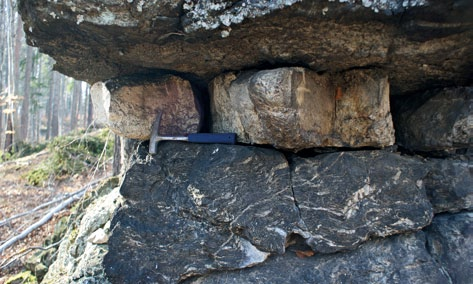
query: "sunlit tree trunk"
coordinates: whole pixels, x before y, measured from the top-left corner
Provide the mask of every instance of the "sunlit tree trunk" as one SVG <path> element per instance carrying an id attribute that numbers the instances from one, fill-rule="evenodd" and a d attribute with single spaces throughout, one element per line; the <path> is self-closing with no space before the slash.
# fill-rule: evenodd
<path id="1" fill-rule="evenodd" d="M 58 73 L 54 71 L 53 73 L 53 77 L 51 89 L 52 91 L 50 95 L 51 105 L 50 109 L 51 111 L 50 134 L 50 138 L 58 137 L 59 133 L 59 118 L 58 114 L 59 106 L 59 92 L 61 82 L 60 81 L 59 75 Z"/>
<path id="2" fill-rule="evenodd" d="M 32 47 L 28 46 L 27 49 L 26 60 L 25 73 L 24 88 L 22 106 L 21 111 L 21 115 L 20 134 L 19 139 L 22 141 L 26 141 L 28 136 L 29 124 L 29 115 L 30 103 L 31 87 L 30 83 L 32 75 L 33 55 L 33 51 Z"/>
<path id="3" fill-rule="evenodd" d="M 88 87 L 87 90 L 87 113 L 86 118 L 87 116 L 86 123 L 86 127 L 90 126 L 92 124 L 93 120 L 93 109 L 92 100 L 90 94 L 90 87 Z"/>
<path id="4" fill-rule="evenodd" d="M 80 81 L 75 81 L 74 83 L 72 99 L 71 106 L 71 112 L 70 126 L 71 130 L 73 130 L 77 128 L 78 119 L 79 103 L 81 99 L 82 91 L 82 82 Z"/>

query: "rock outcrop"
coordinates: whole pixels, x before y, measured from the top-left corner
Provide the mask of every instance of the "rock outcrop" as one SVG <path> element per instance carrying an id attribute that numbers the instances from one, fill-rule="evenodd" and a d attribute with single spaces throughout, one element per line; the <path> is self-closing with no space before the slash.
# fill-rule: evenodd
<path id="1" fill-rule="evenodd" d="M 97 82 L 91 88 L 92 99 L 97 120 L 106 125 L 118 135 L 133 139 L 146 140 L 150 139 L 152 125 L 160 111 L 162 115 L 160 129 L 160 134 L 182 136 L 200 131 L 203 112 L 189 82 L 177 76 L 165 76 L 155 78 L 133 77 L 118 78 L 104 82 Z"/>
<path id="2" fill-rule="evenodd" d="M 100 283 L 104 284 L 109 282 L 104 272 L 104 268 L 102 264 L 103 258 L 108 250 L 108 234 L 110 234 L 110 221 L 115 210 L 119 207 L 123 200 L 116 186 L 118 182 L 118 178 L 113 178 L 105 182 L 95 190 L 88 193 L 86 198 L 80 202 L 77 211 L 71 216 L 69 228 L 59 247 L 56 260 L 49 268 L 50 269 L 41 283 Z"/>
<path id="3" fill-rule="evenodd" d="M 116 208 L 89 212 L 81 220 L 80 231 L 61 244 L 58 262 L 46 277 L 49 281 L 95 283 L 329 283 L 468 283 L 471 277 L 473 180 L 472 70 L 473 66 L 473 2 L 456 0 L 316 1 L 303 0 L 271 1 L 262 0 L 74 1 L 21 0 L 19 5 L 29 43 L 56 59 L 56 70 L 91 83 L 98 116 L 117 133 L 129 138 L 148 140 L 155 115 L 163 110 L 162 134 L 184 135 L 201 130 L 237 133 L 240 145 L 203 145 L 161 141 L 156 155 L 148 155 L 145 141 L 133 156 L 133 162 L 119 189 L 125 200 L 110 223 L 106 222 Z M 117 193 L 103 201 L 118 201 Z"/>
<path id="4" fill-rule="evenodd" d="M 469 212 L 452 215 L 448 214 L 442 215 L 435 218 L 431 226 L 427 227 L 427 248 L 437 263 L 443 266 L 444 274 L 449 276 L 450 283 L 467 283 L 471 282 L 471 253 L 473 250 L 473 214 Z"/>
<path id="5" fill-rule="evenodd" d="M 426 251 L 424 234 L 407 235 L 363 244 L 371 239 L 418 231 L 430 224 L 434 212 L 423 185 L 430 183 L 429 169 L 439 169 L 437 162 L 426 161 L 381 150 L 332 153 L 306 158 L 293 156 L 288 160 L 276 150 L 244 146 L 187 144 L 176 142 L 164 142 L 159 145 L 157 156 L 148 156 L 146 147 L 142 147 L 134 165 L 129 169 L 120 189 L 127 202 L 118 212 L 112 222 L 113 232 L 109 244 L 110 249 L 104 263 L 107 275 L 112 282 L 135 283 L 144 280 L 160 283 L 173 283 L 201 275 L 206 275 L 200 283 L 217 283 L 223 279 L 235 279 L 232 283 L 249 282 L 256 277 L 282 283 L 269 269 L 276 269 L 282 262 L 290 259 L 301 275 L 292 274 L 287 277 L 314 277 L 319 280 L 324 276 L 310 272 L 316 267 L 337 270 L 336 262 L 347 263 L 363 258 L 382 246 L 386 259 L 381 261 L 376 253 L 368 258 L 365 273 L 376 262 L 386 263 L 380 270 L 379 275 L 367 280 L 395 277 L 406 281 L 428 279 L 425 270 L 436 269 L 435 279 L 445 279 L 437 263 Z M 304 261 L 293 257 L 294 246 L 301 246 L 296 251 L 307 257 L 317 253 L 316 260 Z M 415 265 L 404 271 L 401 266 L 420 260 L 423 265 Z M 456 181 L 438 178 L 451 188 L 455 187 Z M 413 253 L 406 259 L 397 259 L 396 254 Z M 346 272 L 359 269 L 357 263 L 348 267 Z M 218 271 L 240 270 L 240 272 L 217 273 Z M 133 273 L 129 273 L 129 266 L 137 267 Z M 332 254 L 352 250 L 357 252 Z"/>
<path id="6" fill-rule="evenodd" d="M 361 243 L 373 237 L 382 237 L 407 231 L 418 230 L 430 223 L 433 215 L 432 206 L 429 202 L 425 193 L 422 180 L 427 172 L 422 164 L 415 159 L 403 157 L 399 155 L 382 151 L 360 151 L 356 152 L 344 152 L 320 155 L 313 158 L 295 158 L 292 162 L 292 185 L 296 201 L 300 210 L 300 215 L 309 233 L 303 232 L 299 233 L 307 239 L 307 244 L 316 252 L 330 253 L 355 248 Z"/>
<path id="7" fill-rule="evenodd" d="M 456 149 L 469 148 L 473 146 L 473 87 L 467 87 L 465 88 L 447 88 L 440 90 L 429 91 L 420 95 L 407 98 L 400 97 L 395 100 L 395 115 L 397 143 L 406 148 L 415 151 L 440 151 L 451 152 Z"/>
<path id="8" fill-rule="evenodd" d="M 387 77 L 376 71 L 351 71 L 336 75 L 321 75 L 303 68 L 280 68 L 276 69 L 236 74 L 230 73 L 219 76 L 210 83 L 212 122 L 212 130 L 216 132 L 231 131 L 237 133 L 240 142 L 255 144 L 268 144 L 278 148 L 299 150 L 316 147 L 382 147 L 394 144 L 394 133 L 389 104 L 389 86 Z"/>
<path id="9" fill-rule="evenodd" d="M 424 180 L 424 183 L 428 197 L 433 206 L 434 213 L 438 213 L 447 212 L 456 213 L 464 210 L 473 211 L 473 160 L 469 159 L 432 159 L 429 161 L 430 169 L 428 174 Z"/>
<path id="10" fill-rule="evenodd" d="M 216 76 L 230 70 L 287 66 L 305 66 L 317 72 L 338 72 L 351 69 L 377 67 L 386 71 L 394 94 L 417 91 L 437 86 L 454 85 L 465 85 L 472 82 L 473 50 L 472 1 L 449 1 L 439 0 L 411 1 L 394 0 L 382 1 L 311 1 L 307 0 L 275 1 L 258 0 L 254 1 L 177 0 L 163 1 L 50 1 L 22 0 L 19 5 L 29 43 L 55 58 L 57 70 L 72 77 L 93 83 L 121 76 L 167 70 L 189 75 L 206 83 Z"/>
<path id="11" fill-rule="evenodd" d="M 449 277 L 442 273 L 442 268 L 429 254 L 425 247 L 426 235 L 421 232 L 374 240 L 361 246 L 358 250 L 341 254 L 321 255 L 315 255 L 311 257 L 298 257 L 296 248 L 292 251 L 284 255 L 274 257 L 262 265 L 243 271 L 226 271 L 195 278 L 184 282 L 188 284 L 238 283 L 245 284 L 257 284 L 272 283 L 276 284 L 295 283 L 302 283 L 306 284 L 315 283 L 440 283 L 449 283 Z"/>

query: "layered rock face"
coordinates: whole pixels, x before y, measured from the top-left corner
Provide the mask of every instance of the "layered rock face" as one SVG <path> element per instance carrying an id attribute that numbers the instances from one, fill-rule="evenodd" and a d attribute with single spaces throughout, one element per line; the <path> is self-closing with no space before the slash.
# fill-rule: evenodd
<path id="1" fill-rule="evenodd" d="M 152 125 L 158 115 L 162 113 L 160 128 L 160 133 L 164 135 L 186 135 L 200 131 L 201 125 L 201 117 L 202 113 L 196 103 L 193 90 L 188 81 L 176 76 L 166 76 L 154 79 L 135 77 L 128 77 L 95 83 L 91 88 L 91 94 L 95 112 L 98 122 L 105 124 L 118 135 L 133 139 L 146 140 L 150 138 Z"/>
<path id="2" fill-rule="evenodd" d="M 200 131 L 237 133 L 239 145 L 199 144 L 160 141 L 156 155 L 149 155 L 146 141 L 135 151 L 119 190 L 125 200 L 122 207 L 103 210 L 116 213 L 106 226 L 107 250 L 89 255 L 84 248 L 97 241 L 96 229 L 81 228 L 80 239 L 80 268 L 73 265 L 66 246 L 59 253 L 68 265 L 65 269 L 58 261 L 47 279 L 54 279 L 59 271 L 62 282 L 97 283 L 401 283 L 468 283 L 471 277 L 473 185 L 473 86 L 473 3 L 469 1 L 357 1 L 246 1 L 180 0 L 158 1 L 19 1 L 29 43 L 56 58 L 56 70 L 91 83 L 97 118 L 121 136 L 147 141 L 156 116 L 162 112 L 161 134 L 183 136 Z M 82 267 L 89 260 L 97 269 Z"/>
<path id="3" fill-rule="evenodd" d="M 22 0 L 19 7 L 25 22 L 25 29 L 30 43 L 55 58 L 57 70 L 70 76 L 93 83 L 120 76 L 164 70 L 171 70 L 196 76 L 206 82 L 226 71 L 284 65 L 305 66 L 317 72 L 336 72 L 357 68 L 380 67 L 388 72 L 392 90 L 396 94 L 445 85 L 464 85 L 470 83 L 473 53 L 472 1 L 417 0 L 357 1 L 310 1 L 306 0 L 274 1 L 257 0 L 253 1 L 178 0 L 158 1 L 43 1 Z"/>
<path id="4" fill-rule="evenodd" d="M 389 84 L 387 78 L 375 71 L 351 71 L 336 75 L 320 75 L 304 68 L 282 68 L 270 70 L 242 73 L 237 76 L 233 73 L 223 75 L 210 82 L 212 121 L 212 129 L 217 132 L 230 131 L 237 133 L 241 142 L 255 144 L 268 144 L 278 148 L 299 150 L 304 148 L 333 146 L 342 147 L 358 147 L 369 146 L 382 147 L 394 144 L 394 133 L 389 104 Z"/>

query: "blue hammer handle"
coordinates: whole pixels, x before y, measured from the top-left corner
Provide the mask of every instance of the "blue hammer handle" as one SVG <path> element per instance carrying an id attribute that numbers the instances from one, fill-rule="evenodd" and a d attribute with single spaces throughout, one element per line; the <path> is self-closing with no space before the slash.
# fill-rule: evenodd
<path id="1" fill-rule="evenodd" d="M 210 143 L 231 144 L 236 144 L 236 133 L 193 133 L 188 135 L 188 140 L 189 142 L 198 143 Z"/>

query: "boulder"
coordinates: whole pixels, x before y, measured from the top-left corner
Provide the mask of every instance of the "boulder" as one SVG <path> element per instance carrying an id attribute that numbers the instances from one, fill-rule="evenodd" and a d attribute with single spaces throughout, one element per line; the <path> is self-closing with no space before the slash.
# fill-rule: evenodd
<path id="1" fill-rule="evenodd" d="M 427 238 L 427 248 L 437 263 L 443 267 L 442 271 L 449 277 L 449 283 L 471 283 L 471 277 L 473 274 L 473 269 L 471 257 L 473 253 L 473 213 L 469 212 L 454 214 L 445 214 L 438 216 L 433 220 L 432 225 L 426 228 Z"/>
<path id="2" fill-rule="evenodd" d="M 440 283 L 450 283 L 448 278 L 441 271 L 441 267 L 429 254 L 425 247 L 425 237 L 423 231 L 404 235 L 394 236 L 384 239 L 377 239 L 364 244 L 354 251 L 327 255 L 317 254 L 311 257 L 298 257 L 296 248 L 283 255 L 273 257 L 261 265 L 247 269 L 235 271 L 226 271 L 214 273 L 200 277 L 196 277 L 183 283 L 190 284 L 238 283 L 245 284 L 262 284 L 271 283 L 275 284 L 296 283 L 310 284 L 315 283 Z"/>
<path id="3" fill-rule="evenodd" d="M 300 0 L 271 1 L 261 0 L 244 1 L 226 0 L 222 1 L 208 0 L 197 1 L 183 0 L 155 1 L 50 1 L 20 0 L 19 4 L 28 43 L 53 57 L 56 62 L 55 69 L 72 77 L 91 83 L 137 73 L 147 73 L 160 70 L 191 74 L 207 83 L 219 74 L 231 70 L 288 66 L 305 66 L 317 72 L 337 72 L 354 69 L 379 68 L 387 72 L 393 93 L 397 94 L 446 85 L 467 85 L 472 82 L 473 50 L 472 1 L 454 1 L 434 0 L 412 1 L 391 0 L 387 1 L 322 1 Z"/>
<path id="4" fill-rule="evenodd" d="M 389 86 L 387 78 L 378 72 L 357 70 L 334 75 L 327 74 L 321 75 L 304 68 L 281 68 L 277 69 L 242 73 L 229 73 L 219 76 L 210 83 L 212 122 L 212 128 L 214 132 L 235 131 L 240 142 L 256 144 L 269 144 L 277 148 L 296 150 L 315 147 L 382 147 L 394 144 L 394 133 L 389 104 Z"/>
<path id="5" fill-rule="evenodd" d="M 397 143 L 405 148 L 414 151 L 443 151 L 450 152 L 455 149 L 468 148 L 473 147 L 473 87 L 459 87 L 455 88 L 446 88 L 438 90 L 429 91 L 417 96 L 412 96 L 408 98 L 401 97 L 396 99 L 394 105 L 393 109 Z"/>
<path id="6" fill-rule="evenodd" d="M 421 229 L 431 222 L 432 208 L 426 197 L 421 180 L 426 173 L 424 165 L 418 161 L 382 151 L 345 152 L 312 158 L 292 158 L 290 167 L 287 159 L 278 151 L 248 146 L 230 145 L 210 145 L 175 142 L 160 142 L 156 156 L 149 156 L 144 144 L 119 189 L 127 201 L 112 219 L 113 233 L 108 242 L 109 250 L 104 260 L 105 271 L 111 282 L 124 283 L 154 282 L 161 283 L 174 283 L 198 275 L 210 274 L 215 271 L 244 269 L 269 261 L 273 256 L 287 254 L 287 249 L 298 237 L 310 252 L 332 253 L 354 249 L 371 237 L 381 237 Z M 131 273 L 129 267 L 136 267 Z"/>
<path id="7" fill-rule="evenodd" d="M 427 173 L 425 167 L 420 161 L 384 151 L 356 151 L 320 155 L 313 158 L 294 158 L 291 164 L 291 173 L 294 196 L 299 208 L 301 217 L 308 231 L 299 233 L 307 239 L 308 244 L 315 252 L 331 253 L 342 250 L 352 249 L 373 237 L 383 237 L 408 231 L 418 230 L 430 224 L 433 216 L 432 207 L 427 198 L 422 183 L 422 179 Z"/>
<path id="8" fill-rule="evenodd" d="M 433 205 L 434 213 L 450 212 L 453 213 L 465 210 L 473 211 L 473 164 L 472 160 L 466 159 L 429 159 L 427 163 L 429 167 L 429 174 L 423 179 L 428 198 Z"/>
<path id="9" fill-rule="evenodd" d="M 141 157 L 128 171 L 121 187 L 121 193 L 129 202 L 119 210 L 112 223 L 113 233 L 109 241 L 109 251 L 104 261 L 107 275 L 113 283 L 137 283 L 142 282 L 173 283 L 191 276 L 203 274 L 213 270 L 240 269 L 263 262 L 271 253 L 280 254 L 285 252 L 286 237 L 300 219 L 292 196 L 289 167 L 283 155 L 275 151 L 242 146 L 189 144 L 172 142 L 160 142 L 157 155 L 146 162 L 146 149 L 142 149 Z M 131 273 L 129 267 L 135 268 Z"/>
<path id="10" fill-rule="evenodd" d="M 135 76 L 111 79 L 105 82 L 97 82 L 91 88 L 91 95 L 97 119 L 109 127 L 112 131 L 121 136 L 133 139 L 146 140 L 150 139 L 152 125 L 156 118 L 158 113 L 162 112 L 160 135 L 170 135 L 181 136 L 200 131 L 201 121 L 200 106 L 194 95 L 192 87 L 188 81 L 176 76 L 169 75 L 161 77 L 143 76 Z"/>
<path id="11" fill-rule="evenodd" d="M 50 266 L 46 275 L 41 283 L 105 283 L 109 283 L 104 272 L 103 263 L 103 258 L 108 249 L 107 242 L 91 242 L 91 237 L 98 231 L 102 231 L 108 235 L 110 233 L 110 221 L 116 209 L 122 204 L 123 200 L 116 186 L 118 182 L 118 178 L 112 178 L 101 184 L 99 188 L 88 192 L 86 198 L 81 201 L 77 207 L 77 211 L 72 214 L 70 223 L 66 234 L 58 249 L 56 261 Z"/>

